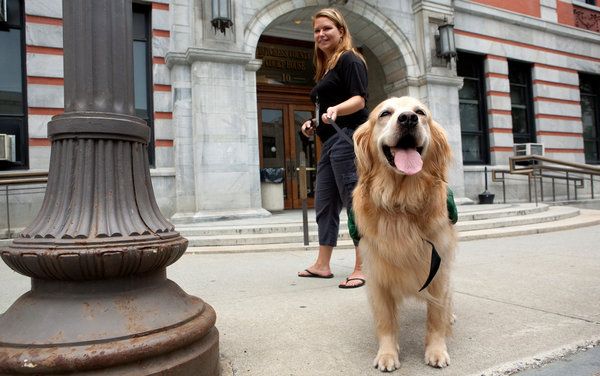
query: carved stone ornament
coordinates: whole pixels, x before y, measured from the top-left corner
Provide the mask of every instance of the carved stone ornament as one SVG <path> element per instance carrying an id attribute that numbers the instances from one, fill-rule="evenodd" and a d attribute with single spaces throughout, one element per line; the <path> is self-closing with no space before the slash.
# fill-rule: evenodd
<path id="1" fill-rule="evenodd" d="M 574 7 L 575 25 L 577 27 L 591 31 L 600 32 L 600 12 L 580 7 Z"/>

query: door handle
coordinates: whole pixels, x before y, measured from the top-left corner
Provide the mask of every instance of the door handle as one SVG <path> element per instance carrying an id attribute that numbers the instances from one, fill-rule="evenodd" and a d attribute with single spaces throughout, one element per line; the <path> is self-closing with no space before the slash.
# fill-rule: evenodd
<path id="1" fill-rule="evenodd" d="M 286 173 L 289 178 L 293 178 L 295 175 L 295 167 L 292 160 L 287 160 L 285 163 L 285 169 Z"/>

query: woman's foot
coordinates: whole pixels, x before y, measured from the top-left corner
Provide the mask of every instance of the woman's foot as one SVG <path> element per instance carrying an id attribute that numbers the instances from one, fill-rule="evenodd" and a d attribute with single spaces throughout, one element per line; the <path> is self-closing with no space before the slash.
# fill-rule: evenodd
<path id="1" fill-rule="evenodd" d="M 366 283 L 366 277 L 364 274 L 358 273 L 353 273 L 350 275 L 343 281 L 337 286 L 340 288 L 348 289 L 352 288 L 356 288 L 364 286 Z"/>
<path id="2" fill-rule="evenodd" d="M 318 269 L 311 267 L 308 268 L 303 271 L 299 272 L 298 273 L 298 277 L 319 278 L 327 278 L 325 279 L 333 278 L 334 276 L 329 269 L 318 270 Z"/>

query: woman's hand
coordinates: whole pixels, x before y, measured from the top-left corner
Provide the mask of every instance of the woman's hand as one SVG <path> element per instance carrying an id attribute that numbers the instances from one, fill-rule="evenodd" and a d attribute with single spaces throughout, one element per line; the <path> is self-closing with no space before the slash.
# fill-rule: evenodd
<path id="1" fill-rule="evenodd" d="M 322 115 L 321 119 L 324 123 L 329 124 L 331 120 L 335 122 L 336 118 L 337 120 L 338 110 L 338 106 L 332 106 L 334 107 L 329 107 L 326 112 Z"/>
<path id="2" fill-rule="evenodd" d="M 316 125 L 316 119 L 312 119 L 305 122 L 304 122 L 301 128 L 302 133 L 307 137 L 311 137 L 315 133 Z"/>
<path id="3" fill-rule="evenodd" d="M 364 108 L 366 104 L 364 97 L 358 96 L 354 96 L 343 102 L 334 106 L 327 108 L 326 113 L 322 114 L 321 120 L 325 123 L 330 124 L 330 121 L 336 121 L 337 117 L 351 114 Z"/>

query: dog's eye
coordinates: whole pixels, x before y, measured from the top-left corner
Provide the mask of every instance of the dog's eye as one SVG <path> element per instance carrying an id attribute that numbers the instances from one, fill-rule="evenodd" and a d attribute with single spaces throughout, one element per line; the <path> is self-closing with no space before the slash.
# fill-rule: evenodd
<path id="1" fill-rule="evenodd" d="M 391 112 L 387 110 L 385 110 L 381 112 L 379 116 L 381 118 L 386 117 L 391 115 Z"/>
<path id="2" fill-rule="evenodd" d="M 419 115 L 425 116 L 425 112 L 421 109 L 416 109 L 415 112 L 416 113 Z"/>

